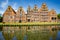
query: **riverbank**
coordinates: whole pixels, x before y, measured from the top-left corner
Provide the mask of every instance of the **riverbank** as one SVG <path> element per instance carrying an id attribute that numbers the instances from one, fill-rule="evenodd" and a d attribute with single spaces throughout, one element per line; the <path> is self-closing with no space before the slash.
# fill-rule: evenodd
<path id="1" fill-rule="evenodd" d="M 12 23 L 0 23 L 0 26 L 39 26 L 44 25 L 42 26 L 47 25 L 60 25 L 60 22 L 32 22 L 20 23 L 14 23 L 10 22 Z"/>

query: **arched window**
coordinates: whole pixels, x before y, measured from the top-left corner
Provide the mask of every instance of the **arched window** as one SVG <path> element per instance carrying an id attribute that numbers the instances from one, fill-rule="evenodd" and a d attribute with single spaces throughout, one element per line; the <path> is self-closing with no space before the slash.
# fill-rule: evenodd
<path id="1" fill-rule="evenodd" d="M 56 17 L 52 17 L 52 20 L 56 20 Z"/>

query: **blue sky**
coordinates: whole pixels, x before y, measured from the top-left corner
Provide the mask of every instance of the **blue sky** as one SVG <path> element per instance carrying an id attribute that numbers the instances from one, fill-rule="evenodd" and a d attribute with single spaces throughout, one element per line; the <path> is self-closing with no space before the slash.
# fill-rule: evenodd
<path id="1" fill-rule="evenodd" d="M 42 3 L 46 3 L 48 7 L 49 10 L 54 9 L 56 9 L 54 10 L 58 13 L 60 13 L 60 0 L 0 0 L 0 14 L 3 14 L 7 8 L 9 4 L 11 7 L 12 5 L 12 8 L 16 11 L 21 5 L 23 7 L 26 12 L 28 5 L 29 5 L 33 8 L 36 3 L 39 9 L 40 8 L 42 4 Z"/>

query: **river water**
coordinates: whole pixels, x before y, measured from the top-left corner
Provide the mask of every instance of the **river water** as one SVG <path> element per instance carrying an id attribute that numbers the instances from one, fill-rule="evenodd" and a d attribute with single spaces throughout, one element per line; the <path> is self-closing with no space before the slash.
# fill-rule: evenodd
<path id="1" fill-rule="evenodd" d="M 60 40 L 60 32 L 59 28 L 60 26 L 13 26 L 15 27 L 11 26 L 3 26 L 1 31 L 0 32 L 0 40 Z"/>

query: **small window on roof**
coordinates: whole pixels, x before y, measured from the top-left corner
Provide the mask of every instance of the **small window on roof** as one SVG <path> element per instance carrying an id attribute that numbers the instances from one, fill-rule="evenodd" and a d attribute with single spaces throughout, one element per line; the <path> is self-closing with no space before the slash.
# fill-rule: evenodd
<path id="1" fill-rule="evenodd" d="M 10 8 L 9 9 L 10 11 Z"/>

